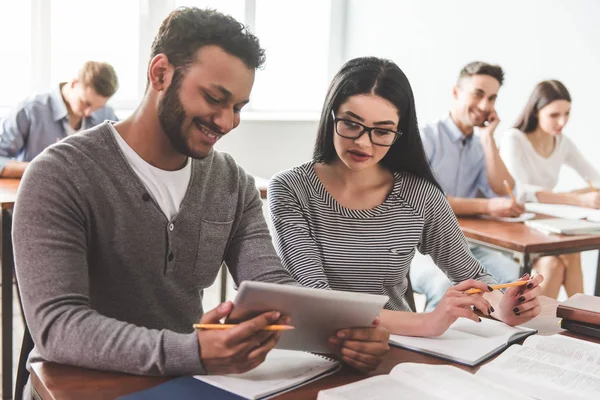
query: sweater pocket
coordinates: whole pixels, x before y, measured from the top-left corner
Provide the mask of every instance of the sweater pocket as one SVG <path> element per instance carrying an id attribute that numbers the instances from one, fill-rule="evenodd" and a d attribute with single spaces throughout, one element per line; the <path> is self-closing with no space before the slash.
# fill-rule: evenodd
<path id="1" fill-rule="evenodd" d="M 233 220 L 224 222 L 216 221 L 208 221 L 203 219 L 201 223 L 197 256 L 195 264 L 195 274 L 202 277 L 202 286 L 207 287 L 211 285 L 216 278 L 225 256 L 225 252 L 233 224 Z"/>

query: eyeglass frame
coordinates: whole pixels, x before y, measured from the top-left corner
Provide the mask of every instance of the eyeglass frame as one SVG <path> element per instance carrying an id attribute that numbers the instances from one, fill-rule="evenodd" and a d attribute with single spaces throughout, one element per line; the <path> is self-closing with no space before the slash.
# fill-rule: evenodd
<path id="1" fill-rule="evenodd" d="M 336 134 L 343 138 L 355 140 L 359 139 L 363 134 L 368 133 L 369 141 L 374 145 L 384 147 L 391 147 L 403 133 L 403 132 L 399 130 L 397 131 L 389 129 L 374 127 L 368 127 L 360 123 L 353 120 L 341 118 L 336 117 L 334 110 L 331 110 L 331 114 L 333 118 L 333 127 Z M 359 125 L 363 128 L 361 132 L 355 137 L 349 137 L 341 135 L 338 130 L 337 125 L 337 121 L 343 121 L 350 122 L 354 124 Z M 390 132 L 395 134 L 393 141 L 390 145 L 379 144 L 374 142 L 372 138 L 372 130 L 380 130 Z"/>

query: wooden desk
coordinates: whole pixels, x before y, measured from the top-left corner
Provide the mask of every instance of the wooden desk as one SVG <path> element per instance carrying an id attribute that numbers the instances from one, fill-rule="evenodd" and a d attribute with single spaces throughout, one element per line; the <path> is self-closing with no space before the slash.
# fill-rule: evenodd
<path id="1" fill-rule="evenodd" d="M 533 260 L 543 256 L 582 252 L 583 251 L 600 249 L 600 235 L 578 235 L 574 236 L 556 235 L 549 235 L 528 227 L 522 223 L 512 223 L 475 218 L 458 217 L 458 223 L 469 242 L 507 253 L 519 261 L 522 269 L 521 273 L 530 272 Z M 599 256 L 594 294 L 600 297 L 600 258 Z"/>
<path id="2" fill-rule="evenodd" d="M 16 197 L 17 191 L 20 181 L 19 179 L 0 179 L 0 257 L 2 269 L 1 275 L 2 279 L 1 289 L 2 309 L 2 395 L 4 399 L 12 399 L 12 352 L 13 348 L 12 343 L 13 337 L 12 333 L 13 307 L 13 279 L 14 263 L 12 241 L 11 237 L 12 225 L 12 211 Z"/>
<path id="3" fill-rule="evenodd" d="M 111 399 L 155 386 L 168 380 L 168 378 L 142 377 L 122 374 L 97 371 L 50 363 L 34 363 L 32 367 L 31 381 L 33 388 L 42 400 L 64 400 L 87 399 L 92 400 Z M 317 395 L 320 390 L 334 387 L 357 381 L 369 376 L 389 373 L 394 366 L 402 362 L 414 362 L 430 364 L 450 364 L 472 373 L 476 372 L 479 367 L 472 368 L 450 363 L 436 358 L 397 348 L 392 348 L 379 368 L 373 373 L 365 375 L 346 367 L 335 374 L 324 378 L 290 392 L 277 397 L 280 400 L 295 400 L 316 399 Z M 542 312 L 540 316 L 526 324 L 539 330 L 541 334 L 551 334 L 563 331 L 558 327 L 558 320 L 555 316 L 558 302 L 548 298 L 542 298 Z M 568 336 L 587 338 L 569 333 Z M 596 343 L 600 342 L 589 339 Z"/>

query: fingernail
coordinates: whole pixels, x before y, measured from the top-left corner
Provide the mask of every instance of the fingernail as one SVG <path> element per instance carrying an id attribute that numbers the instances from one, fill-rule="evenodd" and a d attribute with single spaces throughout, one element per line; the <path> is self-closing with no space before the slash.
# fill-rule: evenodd
<path id="1" fill-rule="evenodd" d="M 228 303 L 223 303 L 218 306 L 218 311 L 222 311 L 220 312 L 226 311 L 228 307 Z"/>
<path id="2" fill-rule="evenodd" d="M 337 333 L 337 335 L 339 338 L 343 338 L 347 336 L 346 335 L 345 333 L 340 331 L 340 332 Z"/>
<path id="3" fill-rule="evenodd" d="M 495 308 L 494 310 L 493 306 L 490 306 L 491 312 L 495 312 Z"/>
<path id="4" fill-rule="evenodd" d="M 478 318 L 479 322 L 482 322 L 481 318 Z"/>
<path id="5" fill-rule="evenodd" d="M 527 289 L 529 289 L 533 288 L 533 283 L 528 283 L 526 286 Z"/>
<path id="6" fill-rule="evenodd" d="M 523 303 L 525 301 L 525 297 L 524 296 L 520 296 L 518 299 L 519 303 Z"/>
<path id="7" fill-rule="evenodd" d="M 494 290 L 493 289 L 491 286 L 488 286 L 488 289 L 490 292 Z"/>
<path id="8" fill-rule="evenodd" d="M 516 316 L 520 316 L 520 312 L 519 311 L 515 311 L 514 313 Z"/>
<path id="9" fill-rule="evenodd" d="M 273 316 L 274 319 L 279 319 L 281 315 L 281 314 L 280 312 L 276 312 Z"/>

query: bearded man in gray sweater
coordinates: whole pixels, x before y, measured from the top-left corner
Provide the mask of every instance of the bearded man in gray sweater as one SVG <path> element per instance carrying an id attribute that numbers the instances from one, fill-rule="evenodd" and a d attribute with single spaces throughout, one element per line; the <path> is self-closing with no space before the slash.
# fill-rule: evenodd
<path id="1" fill-rule="evenodd" d="M 213 283 L 224 260 L 237 284 L 246 279 L 296 285 L 276 256 L 261 209 L 262 204 L 252 178 L 228 155 L 212 150 L 215 142 L 240 124 L 240 109 L 248 103 L 256 69 L 265 61 L 257 39 L 232 18 L 214 11 L 184 8 L 172 12 L 163 22 L 154 41 L 148 72 L 148 86 L 142 103 L 128 119 L 116 125 L 108 122 L 50 147 L 33 161 L 23 178 L 15 208 L 13 237 L 17 275 L 27 322 L 36 346 L 28 361 L 44 360 L 84 367 L 149 375 L 178 375 L 240 373 L 258 366 L 277 342 L 279 333 L 261 331 L 268 324 L 287 322 L 278 312 L 265 313 L 228 330 L 193 331 L 192 323 L 217 323 L 233 309 L 230 301 L 204 314 L 202 307 L 203 290 Z M 345 362 L 361 370 L 373 370 L 387 351 L 388 331 L 377 327 L 345 330 L 345 337 L 332 344 Z"/>

